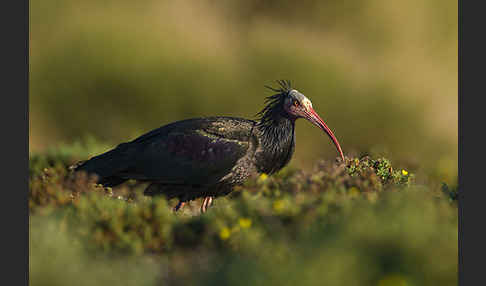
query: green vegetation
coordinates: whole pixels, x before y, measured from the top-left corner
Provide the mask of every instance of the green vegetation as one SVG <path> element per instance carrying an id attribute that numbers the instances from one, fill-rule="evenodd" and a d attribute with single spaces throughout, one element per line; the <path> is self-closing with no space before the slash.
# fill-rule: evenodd
<path id="1" fill-rule="evenodd" d="M 151 198 L 142 196 L 144 185 L 130 182 L 118 188 L 103 188 L 84 174 L 71 174 L 67 167 L 81 158 L 75 154 L 90 154 L 95 150 L 103 149 L 91 141 L 88 148 L 83 144 L 63 147 L 45 154 L 32 155 L 30 162 L 30 285 L 103 285 L 110 282 L 125 285 L 313 285 L 324 283 L 330 285 L 457 285 L 457 203 L 453 188 L 446 185 L 437 188 L 416 184 L 413 172 L 394 167 L 386 158 L 346 158 L 345 164 L 324 160 L 318 161 L 311 172 L 293 168 L 286 168 L 274 176 L 261 175 L 238 188 L 227 197 L 218 198 L 206 214 L 199 215 L 199 201 L 193 201 L 182 212 L 175 214 L 170 210 L 177 200 L 167 201 L 162 197 Z"/>

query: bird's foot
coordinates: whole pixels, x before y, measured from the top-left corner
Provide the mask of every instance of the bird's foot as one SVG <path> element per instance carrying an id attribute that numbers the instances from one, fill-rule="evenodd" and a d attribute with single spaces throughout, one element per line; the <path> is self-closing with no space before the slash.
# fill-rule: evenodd
<path id="1" fill-rule="evenodd" d="M 201 213 L 205 213 L 207 210 L 211 205 L 213 201 L 213 197 L 211 196 L 209 196 L 204 198 L 201 206 Z"/>
<path id="2" fill-rule="evenodd" d="M 185 204 L 185 202 L 181 201 L 179 201 L 179 202 L 173 209 L 174 212 L 177 212 L 178 210 L 183 208 Z"/>

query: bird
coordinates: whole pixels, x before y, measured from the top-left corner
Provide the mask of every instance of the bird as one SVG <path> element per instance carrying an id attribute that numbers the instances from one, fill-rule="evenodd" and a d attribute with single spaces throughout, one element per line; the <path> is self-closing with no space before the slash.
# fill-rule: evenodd
<path id="1" fill-rule="evenodd" d="M 311 101 L 299 91 L 293 88 L 289 80 L 277 80 L 278 87 L 264 86 L 275 93 L 265 98 L 265 107 L 255 115 L 255 120 L 226 116 L 200 117 L 173 122 L 148 132 L 128 142 L 119 144 L 114 149 L 80 162 L 72 169 L 97 175 L 97 183 L 107 187 L 115 187 L 130 179 L 149 183 L 143 194 L 147 196 L 165 195 L 167 200 L 177 198 L 178 202 L 173 211 L 181 210 L 188 201 L 203 197 L 200 212 L 205 213 L 216 197 L 228 195 L 236 185 L 242 185 L 249 177 L 261 174 L 272 175 L 287 165 L 291 159 L 295 149 L 295 121 L 300 118 L 306 119 L 326 133 L 334 144 L 343 162 L 344 156 L 340 144 L 331 130 L 314 110 Z"/>

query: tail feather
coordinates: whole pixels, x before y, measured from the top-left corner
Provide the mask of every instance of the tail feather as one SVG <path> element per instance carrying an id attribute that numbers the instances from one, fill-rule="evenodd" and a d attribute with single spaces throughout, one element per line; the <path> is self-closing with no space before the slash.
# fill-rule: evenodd
<path id="1" fill-rule="evenodd" d="M 109 176 L 111 177 L 106 177 L 99 180 L 98 183 L 101 184 L 106 187 L 113 187 L 118 185 L 128 180 L 126 179 L 121 177 L 113 176 Z"/>
<path id="2" fill-rule="evenodd" d="M 127 179 L 117 175 L 130 167 L 131 157 L 124 146 L 123 144 L 118 146 L 118 147 L 100 155 L 93 157 L 88 160 L 79 162 L 69 168 L 77 172 L 78 171 L 83 171 L 89 174 L 96 174 L 98 177 L 98 183 L 108 187 L 116 186 L 127 180 Z"/>

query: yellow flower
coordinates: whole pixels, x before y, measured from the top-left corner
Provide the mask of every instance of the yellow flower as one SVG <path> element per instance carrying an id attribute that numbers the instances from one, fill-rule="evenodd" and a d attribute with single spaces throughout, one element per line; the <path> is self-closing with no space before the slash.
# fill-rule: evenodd
<path id="1" fill-rule="evenodd" d="M 352 186 L 349 190 L 349 194 L 354 197 L 355 196 L 359 195 L 360 191 L 358 188 L 353 186 L 353 188 Z"/>
<path id="2" fill-rule="evenodd" d="M 404 176 L 408 175 L 408 171 L 404 170 L 402 170 L 402 175 L 404 175 Z"/>
<path id="3" fill-rule="evenodd" d="M 240 227 L 244 228 L 248 228 L 250 227 L 252 223 L 251 219 L 247 218 L 241 218 L 240 217 L 239 222 Z"/>
<path id="4" fill-rule="evenodd" d="M 219 235 L 222 240 L 225 240 L 229 238 L 231 234 L 231 232 L 229 228 L 225 227 L 223 227 L 220 231 Z"/>
<path id="5" fill-rule="evenodd" d="M 277 212 L 279 212 L 283 210 L 284 206 L 284 202 L 281 200 L 278 200 L 274 201 L 273 205 L 273 209 Z"/>
<path id="6" fill-rule="evenodd" d="M 260 182 L 264 182 L 268 177 L 268 175 L 264 173 L 263 173 L 259 176 L 258 181 Z"/>

